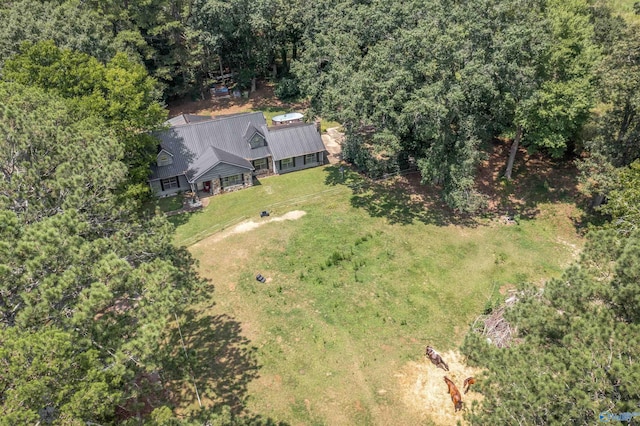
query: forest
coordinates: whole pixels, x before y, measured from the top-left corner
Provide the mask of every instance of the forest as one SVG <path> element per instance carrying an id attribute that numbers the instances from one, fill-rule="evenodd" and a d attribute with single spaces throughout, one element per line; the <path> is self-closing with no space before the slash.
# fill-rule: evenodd
<path id="1" fill-rule="evenodd" d="M 640 412 L 640 165 L 640 21 L 632 10 L 604 0 L 319 0 L 311 3 L 298 0 L 5 0 L 0 3 L 0 365 L 0 424 L 139 424 L 140 419 L 120 420 L 116 408 L 144 393 L 148 379 L 169 364 L 175 349 L 166 345 L 171 322 L 189 304 L 207 297 L 207 282 L 197 274 L 195 261 L 185 248 L 172 244 L 173 227 L 165 217 L 142 208 L 150 193 L 146 181 L 157 143 L 149 133 L 162 127 L 167 117 L 167 104 L 180 99 L 203 99 L 221 74 L 232 72 L 240 88 L 249 90 L 259 81 L 272 80 L 280 97 L 308 100 L 308 114 L 339 122 L 345 130 L 344 159 L 372 179 L 414 167 L 421 172 L 421 184 L 436 189 L 453 214 L 480 214 L 489 199 L 477 187 L 477 169 L 495 140 L 510 144 L 502 181 L 519 180 L 517 163 L 523 149 L 577 167 L 581 201 L 591 216 L 586 246 L 578 261 L 540 291 L 532 284 L 521 289 L 520 303 L 508 315 L 522 342 L 506 351 L 487 344 L 471 331 L 461 347 L 471 364 L 486 368 L 483 405 L 469 410 L 465 417 L 474 424 L 593 424 L 601 412 Z M 269 420 L 231 416 L 225 411 L 203 412 L 199 417 L 176 419 L 168 404 L 145 414 L 148 424 L 269 424 Z"/>

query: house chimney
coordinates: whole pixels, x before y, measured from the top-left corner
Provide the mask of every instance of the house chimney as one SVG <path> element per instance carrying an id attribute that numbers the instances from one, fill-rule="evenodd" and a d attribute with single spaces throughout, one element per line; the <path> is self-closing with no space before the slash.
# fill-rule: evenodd
<path id="1" fill-rule="evenodd" d="M 315 120 L 315 125 L 318 132 L 319 133 L 321 133 L 321 121 L 319 120 Z"/>

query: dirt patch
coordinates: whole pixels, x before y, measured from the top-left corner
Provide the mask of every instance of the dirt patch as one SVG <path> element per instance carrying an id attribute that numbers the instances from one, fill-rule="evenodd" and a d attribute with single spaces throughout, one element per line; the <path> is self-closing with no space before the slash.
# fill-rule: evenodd
<path id="1" fill-rule="evenodd" d="M 499 289 L 499 293 L 504 296 L 516 290 L 516 286 L 515 285 L 511 283 L 509 283 L 502 285 Z"/>
<path id="2" fill-rule="evenodd" d="M 493 224 L 502 226 L 516 224 L 518 220 L 537 217 L 541 212 L 540 205 L 552 203 L 561 206 L 567 203 L 573 206 L 581 200 L 577 187 L 577 170 L 574 163 L 568 160 L 553 160 L 541 154 L 529 154 L 525 151 L 518 152 L 512 181 L 506 181 L 501 177 L 504 172 L 509 148 L 509 141 L 495 141 L 486 151 L 487 159 L 479 165 L 476 178 L 476 189 L 486 197 L 488 206 L 474 216 L 452 209 L 443 202 L 442 188 L 429 184 L 421 184 L 422 177 L 419 171 L 411 172 L 376 181 L 367 180 L 365 184 L 358 187 L 354 203 L 369 210 L 373 216 L 387 216 L 392 222 L 409 223 L 415 220 L 444 225 L 451 224 L 473 227 L 481 223 L 477 219 L 481 217 L 494 219 Z M 576 213 L 570 206 L 569 216 L 556 215 L 560 217 L 572 217 L 572 227 L 580 223 L 580 217 L 573 217 Z M 403 206 L 394 209 L 389 206 Z M 366 193 L 371 190 L 372 195 Z"/>
<path id="3" fill-rule="evenodd" d="M 469 392 L 462 396 L 464 404 L 462 411 L 454 412 L 454 407 L 448 392 L 448 388 L 443 378 L 446 376 L 454 382 L 462 394 L 464 380 L 469 377 L 477 377 L 480 370 L 469 367 L 465 364 L 461 355 L 456 352 L 450 351 L 441 355 L 448 364 L 451 371 L 447 372 L 438 368 L 426 359 L 419 363 L 411 362 L 406 365 L 396 374 L 401 388 L 404 392 L 404 401 L 407 406 L 425 420 L 429 419 L 437 425 L 452 425 L 459 421 L 464 423 L 463 416 L 463 411 L 471 407 L 473 401 L 482 401 L 482 395 L 475 392 L 472 385 Z"/>
<path id="4" fill-rule="evenodd" d="M 274 84 L 267 82 L 259 82 L 257 90 L 250 94 L 248 98 L 234 98 L 216 99 L 212 98 L 201 100 L 195 100 L 183 99 L 175 101 L 169 104 L 169 117 L 173 117 L 183 113 L 188 114 L 209 115 L 213 116 L 230 115 L 257 110 L 280 109 L 289 109 L 299 111 L 304 111 L 309 107 L 305 102 L 293 103 L 285 103 L 277 99 L 274 94 Z"/>
<path id="5" fill-rule="evenodd" d="M 251 231 L 267 223 L 274 222 L 280 222 L 288 220 L 297 220 L 306 214 L 306 211 L 295 210 L 278 217 L 271 217 L 271 218 L 256 222 L 252 220 L 249 220 L 241 223 L 232 228 L 213 235 L 193 245 L 195 247 L 202 245 L 210 244 L 218 242 L 232 235 Z"/>
<path id="6" fill-rule="evenodd" d="M 342 159 L 342 143 L 344 139 L 344 133 L 340 133 L 339 128 L 328 128 L 326 133 L 322 135 L 322 140 L 328 153 L 328 159 L 331 164 L 339 163 Z"/>
<path id="7" fill-rule="evenodd" d="M 577 178 L 578 172 L 574 163 L 566 159 L 553 160 L 542 153 L 528 153 L 525 148 L 518 149 L 511 181 L 507 181 L 503 178 L 510 149 L 511 141 L 503 140 L 494 140 L 486 152 L 488 158 L 479 165 L 476 181 L 476 187 L 482 193 L 488 196 L 488 204 L 487 213 L 512 216 L 516 214 L 525 217 L 534 217 L 537 213 L 537 203 L 579 199 L 580 195 L 577 189 Z"/>

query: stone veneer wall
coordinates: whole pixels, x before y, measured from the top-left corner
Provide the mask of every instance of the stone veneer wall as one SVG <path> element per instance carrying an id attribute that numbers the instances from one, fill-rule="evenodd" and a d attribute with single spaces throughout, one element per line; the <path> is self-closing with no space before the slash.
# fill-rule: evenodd
<path id="1" fill-rule="evenodd" d="M 252 174 L 250 171 L 249 173 L 245 173 L 243 174 L 244 186 L 248 187 L 252 186 L 253 179 L 252 178 Z"/>
<path id="2" fill-rule="evenodd" d="M 219 194 L 221 191 L 221 183 L 220 179 L 213 179 L 212 182 L 211 191 L 212 189 L 212 194 L 215 195 Z"/>

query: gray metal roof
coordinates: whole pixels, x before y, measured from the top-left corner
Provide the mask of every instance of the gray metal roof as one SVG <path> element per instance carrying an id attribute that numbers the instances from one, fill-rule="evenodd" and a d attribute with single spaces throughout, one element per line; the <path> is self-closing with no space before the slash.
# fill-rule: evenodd
<path id="1" fill-rule="evenodd" d="M 315 124 L 307 124 L 296 126 L 279 126 L 269 129 L 267 136 L 267 142 L 271 151 L 274 160 L 278 160 L 324 151 L 326 151 L 320 135 L 317 130 Z"/>
<path id="2" fill-rule="evenodd" d="M 268 129 L 262 112 L 251 113 L 193 123 L 178 125 L 154 134 L 159 139 L 161 148 L 172 154 L 173 164 L 158 167 L 155 163 L 151 168 L 152 174 L 150 180 L 162 179 L 185 174 L 191 182 L 219 162 L 223 162 L 252 169 L 251 164 L 247 161 L 272 156 L 276 160 L 318 152 L 326 150 L 320 136 L 313 124 Z M 252 136 L 254 129 L 266 137 L 267 146 L 251 149 L 248 139 Z"/>
<path id="3" fill-rule="evenodd" d="M 256 156 L 264 152 L 256 152 L 252 153 L 248 142 L 243 140 L 242 135 L 250 123 L 258 129 L 267 124 L 262 112 L 257 112 L 219 119 L 213 119 L 206 121 L 177 126 L 154 134 L 159 139 L 161 148 L 173 154 L 173 163 L 166 166 L 153 165 L 151 169 L 152 173 L 150 180 L 162 179 L 184 174 L 205 154 L 211 146 L 240 158 L 245 159 L 261 158 L 271 154 L 267 151 L 267 155 Z"/>
<path id="4" fill-rule="evenodd" d="M 264 136 L 264 132 L 259 130 L 259 129 L 254 126 L 253 123 L 248 123 L 245 130 L 243 134 L 243 139 L 244 139 L 248 141 L 253 135 L 256 132 Z"/>
<path id="5" fill-rule="evenodd" d="M 248 170 L 253 170 L 253 167 L 251 163 L 245 159 L 211 146 L 206 150 L 204 154 L 199 157 L 189 168 L 186 173 L 187 179 L 192 183 L 220 163 L 224 163 L 233 165 L 244 168 Z"/>
<path id="6" fill-rule="evenodd" d="M 262 146 L 264 147 L 253 148 L 255 149 L 250 149 L 246 159 L 251 161 L 256 159 L 263 158 L 271 156 L 271 152 L 269 148 L 269 146 Z"/>
<path id="7" fill-rule="evenodd" d="M 206 121 L 212 120 L 212 116 L 203 116 L 191 114 L 181 114 L 171 118 L 164 123 L 167 124 L 171 127 L 177 126 Z"/>
<path id="8" fill-rule="evenodd" d="M 188 123 L 185 117 L 184 118 L 184 114 L 180 114 L 180 115 L 170 118 L 164 123 L 172 127 L 174 126 L 183 125 Z"/>

